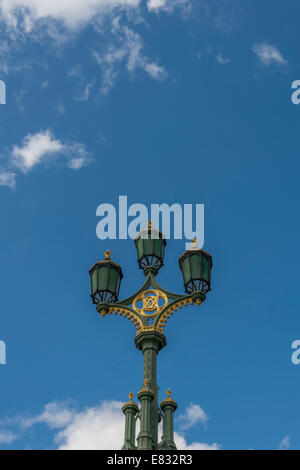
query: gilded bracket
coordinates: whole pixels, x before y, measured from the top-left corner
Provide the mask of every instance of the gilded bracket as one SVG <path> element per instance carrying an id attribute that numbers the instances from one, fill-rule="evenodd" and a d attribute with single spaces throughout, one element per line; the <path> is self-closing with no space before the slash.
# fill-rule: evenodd
<path id="1" fill-rule="evenodd" d="M 142 287 L 136 293 L 124 300 L 111 304 L 98 303 L 97 308 L 98 312 L 103 316 L 113 314 L 122 316 L 130 320 L 136 327 L 137 335 L 144 331 L 156 331 L 164 335 L 164 329 L 169 318 L 180 308 L 194 304 L 200 305 L 205 299 L 205 295 L 200 292 L 196 292 L 191 295 L 179 295 L 168 291 L 161 287 L 155 279 L 154 275 L 150 272 L 147 276 L 146 280 Z"/>

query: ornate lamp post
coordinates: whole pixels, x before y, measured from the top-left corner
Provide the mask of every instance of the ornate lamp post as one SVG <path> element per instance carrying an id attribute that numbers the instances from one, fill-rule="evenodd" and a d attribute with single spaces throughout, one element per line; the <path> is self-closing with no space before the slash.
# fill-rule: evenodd
<path id="1" fill-rule="evenodd" d="M 138 256 L 139 267 L 143 270 L 146 277 L 145 282 L 139 291 L 125 300 L 118 301 L 120 285 L 123 276 L 121 267 L 110 259 L 110 250 L 106 251 L 104 260 L 96 263 L 89 271 L 91 280 L 91 296 L 97 310 L 102 316 L 114 314 L 122 316 L 132 321 L 136 327 L 137 333 L 134 340 L 137 348 L 142 351 L 144 358 L 144 369 L 143 384 L 137 395 L 140 402 L 140 408 L 133 400 L 133 393 L 129 394 L 129 401 L 123 405 L 122 410 L 125 416 L 125 435 L 123 449 L 128 450 L 136 449 L 143 450 L 150 449 L 173 450 L 177 448 L 174 442 L 173 417 L 177 404 L 168 389 L 166 398 L 158 405 L 158 391 L 156 367 L 157 353 L 167 344 L 164 329 L 167 321 L 179 308 L 194 304 L 200 305 L 205 299 L 207 293 L 210 289 L 211 277 L 212 259 L 210 255 L 197 247 L 196 240 L 193 240 L 192 248 L 186 251 L 178 260 L 183 277 L 186 295 L 180 295 L 167 291 L 158 284 L 155 277 L 163 264 L 166 241 L 162 233 L 152 228 L 150 220 L 147 228 L 139 233 L 135 240 Z M 160 443 L 158 439 L 158 424 L 163 418 L 163 435 Z M 138 417 L 140 421 L 140 431 L 137 437 L 137 447 L 135 427 Z"/>

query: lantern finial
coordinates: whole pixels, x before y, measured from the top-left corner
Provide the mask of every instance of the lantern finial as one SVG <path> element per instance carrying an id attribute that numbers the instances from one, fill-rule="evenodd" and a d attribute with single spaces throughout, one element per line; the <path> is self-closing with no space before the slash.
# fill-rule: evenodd
<path id="1" fill-rule="evenodd" d="M 134 395 L 131 391 L 128 396 L 130 400 L 131 401 L 133 400 L 131 399 L 135 396 Z"/>
<path id="2" fill-rule="evenodd" d="M 191 248 L 193 249 L 197 249 L 198 248 L 197 243 L 197 242 L 196 238 L 193 238 L 192 240 L 192 244 Z"/>
<path id="3" fill-rule="evenodd" d="M 152 222 L 153 221 L 149 220 L 148 225 L 148 229 L 151 230 L 152 228 Z"/>
<path id="4" fill-rule="evenodd" d="M 106 251 L 104 256 L 104 260 L 106 261 L 110 261 L 111 259 L 110 257 L 111 253 L 109 249 L 107 250 Z"/>
<path id="5" fill-rule="evenodd" d="M 167 393 L 166 391 L 166 395 L 168 396 L 169 399 L 171 395 L 171 393 L 172 393 L 170 389 L 168 388 Z"/>

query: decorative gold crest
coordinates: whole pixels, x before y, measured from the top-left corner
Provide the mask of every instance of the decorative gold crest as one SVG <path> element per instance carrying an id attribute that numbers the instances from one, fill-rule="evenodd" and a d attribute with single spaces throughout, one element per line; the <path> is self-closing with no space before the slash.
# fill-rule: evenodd
<path id="1" fill-rule="evenodd" d="M 154 289 L 145 291 L 136 297 L 135 298 L 132 304 L 132 308 L 138 313 L 144 316 L 149 317 L 153 317 L 159 314 L 162 310 L 169 302 L 167 295 L 159 290 Z M 141 308 L 138 308 L 137 305 L 139 302 L 143 302 Z M 163 305 L 159 305 L 159 301 L 161 298 L 163 301 Z"/>
<path id="2" fill-rule="evenodd" d="M 145 297 L 143 300 L 143 307 L 144 311 L 150 311 L 148 312 L 155 311 L 159 308 L 158 301 L 158 297 L 156 296 L 148 296 L 150 297 Z"/>

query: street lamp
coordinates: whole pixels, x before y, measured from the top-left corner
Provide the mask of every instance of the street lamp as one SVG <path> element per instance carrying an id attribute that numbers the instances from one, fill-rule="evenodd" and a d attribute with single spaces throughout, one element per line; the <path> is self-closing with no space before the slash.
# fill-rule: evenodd
<path id="1" fill-rule="evenodd" d="M 140 268 L 143 269 L 144 273 L 153 272 L 155 275 L 163 265 L 164 254 L 166 243 L 164 236 L 162 233 L 152 228 L 152 224 L 150 220 L 147 229 L 143 230 L 136 236 L 135 240 L 135 244 L 137 249 L 138 255 L 138 263 Z"/>
<path id="2" fill-rule="evenodd" d="M 110 257 L 111 251 L 107 250 L 104 256 L 104 260 L 95 263 L 89 271 L 91 280 L 91 296 L 94 304 L 98 305 L 102 303 L 104 304 L 118 301 L 118 298 L 121 280 L 123 277 L 121 267 L 117 264 L 111 261 Z"/>
<path id="3" fill-rule="evenodd" d="M 187 250 L 179 259 L 186 295 L 172 293 L 164 289 L 157 283 L 155 276 L 163 265 L 166 242 L 164 235 L 153 228 L 150 220 L 147 229 L 141 231 L 135 239 L 138 256 L 138 263 L 146 277 L 144 284 L 136 293 L 126 299 L 118 301 L 120 285 L 123 276 L 121 267 L 110 259 L 110 250 L 106 251 L 104 260 L 96 263 L 89 271 L 91 280 L 91 296 L 98 312 L 103 316 L 114 314 L 127 318 L 133 322 L 137 331 L 135 339 L 136 347 L 142 351 L 144 356 L 144 367 L 143 384 L 137 395 L 140 402 L 140 408 L 133 400 L 133 393 L 129 394 L 129 401 L 123 405 L 122 410 L 125 416 L 125 434 L 123 450 L 154 450 L 176 450 L 173 427 L 174 413 L 177 408 L 177 404 L 168 388 L 167 397 L 158 406 L 158 390 L 156 369 L 157 353 L 167 344 L 164 329 L 168 320 L 179 308 L 194 304 L 200 305 L 206 298 L 206 294 L 210 290 L 212 259 L 210 255 L 197 247 L 196 240 L 193 240 L 191 249 Z M 162 439 L 158 442 L 158 424 L 163 418 L 163 432 Z M 140 431 L 137 437 L 137 447 L 135 442 L 136 438 L 135 425 L 138 418 L 140 419 Z"/>
<path id="4" fill-rule="evenodd" d="M 202 250 L 197 248 L 197 244 L 195 238 L 192 241 L 192 247 L 180 256 L 179 261 L 180 268 L 183 276 L 185 291 L 189 294 L 196 292 L 207 293 L 210 289 L 211 278 L 212 258 L 209 254 Z"/>

